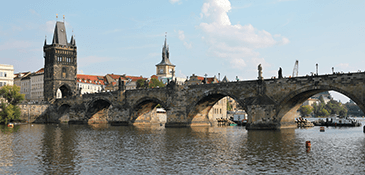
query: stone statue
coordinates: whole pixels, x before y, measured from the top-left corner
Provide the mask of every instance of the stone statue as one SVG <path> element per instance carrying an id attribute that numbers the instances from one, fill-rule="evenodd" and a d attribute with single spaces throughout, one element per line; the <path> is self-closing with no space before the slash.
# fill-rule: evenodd
<path id="1" fill-rule="evenodd" d="M 260 63 L 258 66 L 258 79 L 262 80 L 263 79 L 262 74 L 262 67 Z"/>
<path id="2" fill-rule="evenodd" d="M 278 79 L 283 78 L 282 73 L 282 68 L 280 66 L 278 73 L 278 78 L 280 78 Z"/>

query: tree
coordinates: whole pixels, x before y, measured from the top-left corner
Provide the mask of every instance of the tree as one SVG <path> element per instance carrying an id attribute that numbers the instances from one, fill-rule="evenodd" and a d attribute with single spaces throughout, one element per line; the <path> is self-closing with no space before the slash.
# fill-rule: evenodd
<path id="1" fill-rule="evenodd" d="M 228 100 L 227 103 L 227 111 L 232 111 L 232 106 Z"/>
<path id="2" fill-rule="evenodd" d="M 308 116 L 313 110 L 313 107 L 312 107 L 308 105 L 304 105 L 306 106 L 301 106 L 299 109 L 299 111 L 302 117 Z"/>
<path id="3" fill-rule="evenodd" d="M 156 78 L 151 78 L 149 86 L 150 88 L 163 87 L 165 86 L 163 82 L 160 81 Z"/>
<path id="4" fill-rule="evenodd" d="M 20 87 L 19 87 L 15 85 L 11 86 L 9 85 L 5 85 L 7 86 L 3 86 L 0 90 L 1 101 L 0 108 L 0 123 L 8 123 L 9 121 L 19 119 L 21 113 L 20 109 L 17 105 L 22 101 L 24 100 L 24 94 L 20 94 Z"/>
<path id="5" fill-rule="evenodd" d="M 138 79 L 136 83 L 137 84 L 137 88 L 142 88 L 146 86 L 145 84 L 145 80 L 142 78 L 140 79 Z"/>

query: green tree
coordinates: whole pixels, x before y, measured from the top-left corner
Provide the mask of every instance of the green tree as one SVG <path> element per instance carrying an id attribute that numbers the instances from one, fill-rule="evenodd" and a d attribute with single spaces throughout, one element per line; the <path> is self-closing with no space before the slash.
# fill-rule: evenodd
<path id="1" fill-rule="evenodd" d="M 138 79 L 136 83 L 137 84 L 137 88 L 142 88 L 146 86 L 145 84 L 145 80 L 142 78 L 140 79 Z"/>
<path id="2" fill-rule="evenodd" d="M 160 81 L 156 78 L 151 78 L 149 85 L 150 88 L 163 87 L 165 86 L 163 82 Z"/>
<path id="3" fill-rule="evenodd" d="M 228 100 L 227 103 L 227 111 L 232 111 L 232 106 Z"/>
<path id="4" fill-rule="evenodd" d="M 312 107 L 308 105 L 304 105 L 306 106 L 301 106 L 299 109 L 299 111 L 302 117 L 308 116 L 313 110 L 313 107 Z"/>
<path id="5" fill-rule="evenodd" d="M 20 94 L 20 87 L 19 87 L 15 85 L 11 86 L 9 85 L 5 85 L 7 86 L 3 86 L 0 90 L 1 101 L 0 108 L 0 123 L 8 123 L 9 121 L 19 119 L 21 113 L 20 108 L 16 105 L 18 104 L 22 101 L 24 100 L 24 94 Z"/>

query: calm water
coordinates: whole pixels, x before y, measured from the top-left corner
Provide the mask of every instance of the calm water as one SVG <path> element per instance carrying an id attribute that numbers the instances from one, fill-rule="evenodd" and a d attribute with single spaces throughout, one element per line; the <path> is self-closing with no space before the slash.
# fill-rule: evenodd
<path id="1" fill-rule="evenodd" d="M 365 174 L 365 135 L 362 127 L 348 128 L 338 128 L 330 127 L 324 132 L 319 132 L 319 127 L 304 129 L 287 129 L 279 131 L 248 131 L 243 127 L 212 127 L 176 128 L 150 127 L 146 128 L 102 125 L 69 125 L 65 124 L 59 125 L 21 125 L 11 129 L 0 125 L 0 174 L 255 174 L 261 174 L 265 173 L 274 174 Z M 306 152 L 305 143 L 309 139 L 312 144 L 311 152 Z"/>

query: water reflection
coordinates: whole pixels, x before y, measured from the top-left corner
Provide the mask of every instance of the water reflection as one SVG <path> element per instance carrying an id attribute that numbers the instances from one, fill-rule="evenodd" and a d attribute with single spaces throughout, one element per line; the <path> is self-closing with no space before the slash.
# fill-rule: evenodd
<path id="1" fill-rule="evenodd" d="M 75 162 L 78 162 L 78 154 L 80 154 L 76 151 L 77 145 L 77 129 L 71 128 L 75 126 L 69 125 L 60 124 L 58 125 L 46 125 L 45 129 L 43 133 L 44 135 L 42 140 L 41 154 L 37 156 L 41 159 L 42 166 L 38 169 L 45 174 L 56 174 L 60 172 L 67 174 L 77 174 L 80 172 L 76 170 L 76 166 Z"/>
<path id="2" fill-rule="evenodd" d="M 181 128 L 167 128 L 157 125 L 152 125 L 147 127 L 135 126 L 112 126 L 104 124 L 82 125 L 56 124 L 52 125 L 21 125 L 16 132 L 0 132 L 0 144 L 1 148 L 0 155 L 0 174 L 86 174 L 90 173 L 99 174 L 141 174 L 145 173 L 158 174 L 231 174 L 274 173 L 283 174 L 287 173 L 324 174 L 345 174 L 359 174 L 365 170 L 365 135 L 360 128 L 327 128 L 325 132 L 319 132 L 319 128 L 305 129 L 289 129 L 274 131 L 248 131 L 243 127 L 203 127 Z M 312 144 L 312 152 L 306 153 L 305 146 L 305 140 L 310 140 Z"/>

